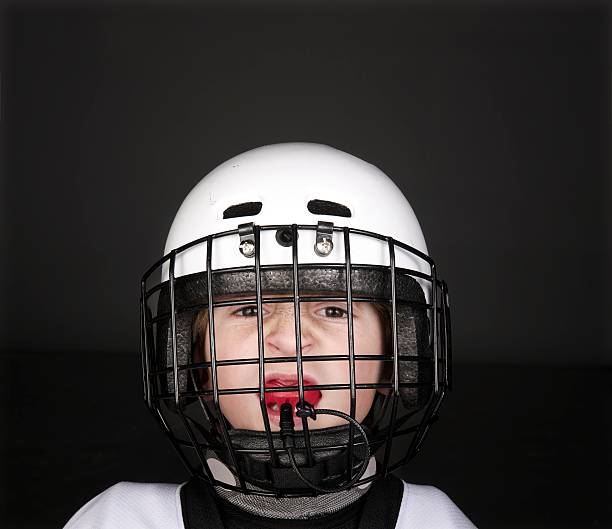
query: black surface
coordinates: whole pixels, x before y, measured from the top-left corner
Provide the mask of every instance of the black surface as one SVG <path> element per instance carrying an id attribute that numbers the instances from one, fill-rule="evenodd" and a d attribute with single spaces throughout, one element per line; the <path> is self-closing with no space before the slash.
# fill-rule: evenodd
<path id="1" fill-rule="evenodd" d="M 125 351 L 138 349 L 137 301 L 140 276 L 161 254 L 170 223 L 184 196 L 204 174 L 232 155 L 265 143 L 299 140 L 326 142 L 377 164 L 395 179 L 415 208 L 441 276 L 448 281 L 454 310 L 456 343 L 463 362 L 612 363 L 611 307 L 612 283 L 611 191 L 608 170 L 610 110 L 610 35 L 608 11 L 595 5 L 553 5 L 543 6 L 388 6 L 207 8 L 135 7 L 100 9 L 15 7 L 5 15 L 6 62 L 2 77 L 8 178 L 3 185 L 3 305 L 7 305 L 0 346 L 9 351 Z"/>
<path id="2" fill-rule="evenodd" d="M 409 482 L 434 485 L 446 492 L 479 527 L 611 528 L 612 454 L 612 370 L 601 368 L 520 367 L 459 364 L 456 368 L 456 387 L 443 406 L 441 420 L 434 425 L 421 453 L 400 475 Z M 3 528 L 58 528 L 85 502 L 116 481 L 181 482 L 188 478 L 178 458 L 142 402 L 139 355 L 31 354 L 2 355 L 2 363 L 6 368 L 0 386 L 5 407 L 3 424 L 12 425 L 2 433 L 5 441 L 0 458 L 5 468 L 1 494 L 7 514 L 1 518 Z"/>
<path id="3" fill-rule="evenodd" d="M 140 8 L 24 7 L 15 2 L 11 11 L 0 10 L 0 238 L 0 404 L 1 528 L 55 529 L 92 496 L 119 480 L 179 482 L 187 478 L 177 458 L 141 402 L 140 368 L 137 351 L 139 276 L 160 255 L 171 220 L 184 196 L 203 174 L 234 154 L 266 143 L 301 140 L 327 143 L 373 162 L 393 177 L 412 203 L 440 272 L 450 285 L 456 357 L 465 363 L 456 367 L 456 385 L 420 455 L 402 475 L 407 480 L 441 487 L 481 528 L 612 528 L 611 441 L 612 378 L 611 349 L 612 190 L 609 177 L 611 36 L 609 11 L 605 4 L 496 6 L 257 8 Z"/>

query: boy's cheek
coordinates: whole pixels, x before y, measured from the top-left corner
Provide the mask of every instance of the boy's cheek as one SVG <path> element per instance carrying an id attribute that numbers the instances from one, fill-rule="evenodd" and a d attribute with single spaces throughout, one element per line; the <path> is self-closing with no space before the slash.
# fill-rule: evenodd
<path id="1" fill-rule="evenodd" d="M 382 366 L 379 362 L 373 361 L 363 361 L 356 363 L 356 382 L 364 384 L 369 383 L 377 383 L 381 381 Z"/>
<path id="2" fill-rule="evenodd" d="M 217 377 L 219 389 L 234 389 L 250 387 L 253 385 L 249 380 L 257 380 L 257 378 L 254 379 L 248 375 L 253 370 L 248 370 L 246 366 L 221 366 L 217 368 Z M 246 397 L 249 395 L 238 395 L 241 397 Z M 257 377 L 257 372 L 251 374 Z"/>

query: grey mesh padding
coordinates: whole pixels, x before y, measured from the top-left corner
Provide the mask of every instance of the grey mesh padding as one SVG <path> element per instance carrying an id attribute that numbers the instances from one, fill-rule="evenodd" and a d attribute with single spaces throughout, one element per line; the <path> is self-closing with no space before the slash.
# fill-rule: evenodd
<path id="1" fill-rule="evenodd" d="M 399 361 L 399 380 L 403 383 L 431 382 L 433 369 L 432 363 L 433 355 L 429 348 L 429 322 L 426 310 L 419 305 L 425 305 L 425 296 L 418 282 L 408 274 L 396 273 L 398 348 L 399 355 L 420 356 L 423 362 Z M 191 363 L 192 337 L 193 322 L 197 314 L 208 302 L 207 276 L 205 272 L 177 278 L 175 283 L 176 339 L 177 358 L 179 367 Z M 343 295 L 346 290 L 346 272 L 344 267 L 327 267 L 300 265 L 298 276 L 300 296 L 317 293 Z M 352 269 L 351 277 L 353 297 L 365 296 L 387 299 L 391 299 L 391 284 L 389 267 L 372 267 Z M 213 299 L 218 300 L 221 296 L 248 295 L 255 297 L 255 272 L 239 270 L 217 273 L 213 277 Z M 292 295 L 293 291 L 293 270 L 289 265 L 275 269 L 267 269 L 261 271 L 261 289 L 264 296 L 269 293 Z M 158 325 L 156 351 L 158 367 L 171 367 L 173 363 L 173 350 L 170 323 L 168 319 Z M 418 407 L 427 401 L 432 388 L 425 386 L 421 388 L 400 388 L 403 404 L 410 409 Z M 167 282 L 161 289 L 157 315 L 170 314 L 169 288 Z M 162 384 L 162 391 L 174 392 L 173 372 L 169 372 Z M 188 376 L 186 371 L 178 371 L 179 391 L 184 392 L 188 387 Z"/>
<path id="2" fill-rule="evenodd" d="M 280 498 L 247 494 L 219 486 L 214 486 L 217 494 L 234 505 L 254 515 L 277 519 L 311 519 L 329 515 L 339 511 L 352 504 L 368 492 L 371 482 L 361 486 L 352 488 L 344 491 L 314 496 L 307 496 L 296 498 Z M 214 458 L 227 472 L 225 477 L 218 476 L 223 482 L 232 485 L 238 482 L 237 478 L 225 464 L 219 460 L 213 452 L 209 452 L 209 462 Z M 376 463 L 374 457 L 372 457 L 363 478 L 367 478 L 376 473 Z M 249 484 L 250 489 L 259 489 L 255 485 Z"/>
<path id="3" fill-rule="evenodd" d="M 298 275 L 300 292 L 342 292 L 346 290 L 345 267 L 328 267 L 300 265 Z M 369 266 L 365 268 L 356 268 L 352 270 L 351 278 L 354 295 L 366 295 L 391 298 L 390 272 L 388 267 Z M 207 276 L 204 272 L 187 276 L 183 276 L 175 280 L 175 301 L 177 310 L 195 303 L 207 303 L 208 299 Z M 218 273 L 213 276 L 213 296 L 249 293 L 254 293 L 256 284 L 254 271 L 238 270 Z M 293 271 L 290 266 L 284 266 L 277 269 L 266 269 L 261 272 L 261 291 L 278 292 L 293 292 Z M 421 287 L 412 277 L 402 274 L 396 274 L 396 293 L 398 300 L 425 302 L 425 298 Z M 169 305 L 163 305 L 161 309 L 169 310 Z M 168 293 L 166 288 L 165 293 L 165 299 Z"/>
<path id="4" fill-rule="evenodd" d="M 348 490 L 315 496 L 307 496 L 295 498 L 277 498 L 252 494 L 245 494 L 216 485 L 215 490 L 219 496 L 236 506 L 253 515 L 277 519 L 302 520 L 323 517 L 339 511 L 357 501 L 368 491 L 369 487 L 353 487 Z"/>
<path id="5" fill-rule="evenodd" d="M 248 495 L 218 486 L 214 488 L 220 496 L 234 505 L 254 515 L 277 519 L 303 520 L 321 517 L 335 513 L 355 502 L 365 494 L 368 489 L 355 487 L 345 491 L 315 496 L 308 496 L 296 498 L 274 498 L 252 494 Z"/>

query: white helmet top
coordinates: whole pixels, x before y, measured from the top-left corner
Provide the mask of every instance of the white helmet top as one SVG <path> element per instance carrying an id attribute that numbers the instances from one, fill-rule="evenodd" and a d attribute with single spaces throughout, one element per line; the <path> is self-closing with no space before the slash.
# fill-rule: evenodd
<path id="1" fill-rule="evenodd" d="M 387 236 L 427 254 L 427 248 L 420 226 L 411 206 L 394 182 L 378 168 L 352 155 L 322 144 L 296 142 L 275 144 L 257 148 L 238 155 L 219 165 L 201 180 L 185 198 L 174 219 L 166 242 L 164 254 L 205 236 L 237 229 L 238 225 L 251 222 L 258 225 L 316 225 L 320 221 L 332 222 L 337 226 L 353 228 Z M 352 263 L 389 266 L 389 250 L 386 241 L 352 233 L 350 237 Z M 345 258 L 342 234 L 334 232 L 333 251 L 327 256 L 317 255 L 314 250 L 316 232 L 312 230 L 298 233 L 298 262 L 303 263 L 344 263 Z M 238 236 L 215 239 L 211 259 L 213 269 L 252 265 L 253 261 L 239 251 Z M 175 277 L 204 271 L 206 267 L 206 244 L 200 244 L 176 254 Z M 261 231 L 261 264 L 290 264 L 293 250 L 276 242 L 275 231 Z M 396 247 L 396 266 L 430 273 L 429 264 L 413 254 Z M 168 264 L 163 267 L 162 282 L 168 279 Z"/>

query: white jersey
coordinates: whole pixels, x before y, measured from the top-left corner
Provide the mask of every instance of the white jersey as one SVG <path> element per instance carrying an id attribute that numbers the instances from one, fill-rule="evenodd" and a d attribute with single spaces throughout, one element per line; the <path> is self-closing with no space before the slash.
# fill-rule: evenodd
<path id="1" fill-rule="evenodd" d="M 88 502 L 69 520 L 63 529 L 184 529 L 180 492 L 183 484 L 156 484 L 125 482 L 120 482 L 106 490 Z M 445 493 L 432 486 L 417 485 L 404 482 L 404 490 L 395 529 L 475 529 L 474 525 L 460 510 Z"/>

